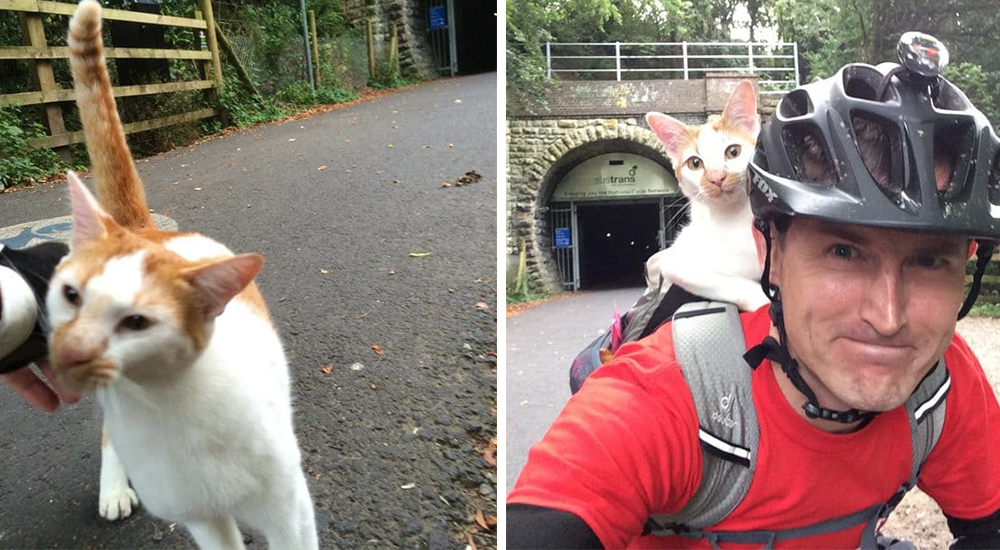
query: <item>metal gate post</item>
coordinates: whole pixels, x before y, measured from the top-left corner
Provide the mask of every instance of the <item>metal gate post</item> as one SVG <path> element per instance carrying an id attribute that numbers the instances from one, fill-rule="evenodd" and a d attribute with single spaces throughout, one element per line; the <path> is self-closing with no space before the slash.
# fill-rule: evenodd
<path id="1" fill-rule="evenodd" d="M 454 9 L 454 0 L 447 0 L 448 33 L 449 41 L 450 66 L 451 76 L 455 76 L 457 72 L 457 51 Z"/>
<path id="2" fill-rule="evenodd" d="M 571 235 L 573 262 L 573 290 L 579 290 L 580 286 L 580 240 L 578 228 L 577 206 L 575 201 L 571 203 Z"/>

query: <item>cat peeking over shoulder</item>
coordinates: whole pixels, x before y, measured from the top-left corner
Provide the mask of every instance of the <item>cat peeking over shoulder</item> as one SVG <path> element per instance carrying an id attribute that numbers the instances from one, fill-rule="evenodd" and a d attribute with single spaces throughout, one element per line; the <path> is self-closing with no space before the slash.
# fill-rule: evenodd
<path id="1" fill-rule="evenodd" d="M 744 311 L 754 310 L 768 302 L 760 286 L 761 271 L 753 238 L 752 218 L 746 187 L 745 173 L 755 146 L 760 126 L 756 110 L 756 96 L 751 82 L 744 80 L 733 91 L 720 119 L 700 126 L 688 126 L 669 116 L 655 112 L 647 114 L 647 122 L 664 146 L 683 194 L 689 199 L 690 221 L 680 232 L 669 247 L 651 256 L 646 262 L 646 278 L 648 287 L 655 289 L 661 280 L 676 285 L 699 298 L 731 302 Z"/>
<path id="2" fill-rule="evenodd" d="M 259 254 L 235 255 L 220 243 L 199 234 L 162 232 L 155 229 L 119 120 L 103 56 L 100 6 L 95 0 L 82 1 L 70 23 L 69 45 L 76 93 L 96 181 L 97 201 L 72 172 L 68 174 L 73 220 L 70 252 L 57 267 L 46 297 L 51 326 L 50 345 L 52 363 L 64 387 L 77 392 L 93 392 L 103 408 L 105 429 L 100 484 L 100 514 L 110 520 L 129 515 L 137 495 L 152 514 L 184 524 L 202 548 L 243 548 L 237 520 L 263 532 L 271 548 L 317 548 L 313 509 L 293 428 L 288 368 L 282 345 L 253 279 L 264 261 Z"/>

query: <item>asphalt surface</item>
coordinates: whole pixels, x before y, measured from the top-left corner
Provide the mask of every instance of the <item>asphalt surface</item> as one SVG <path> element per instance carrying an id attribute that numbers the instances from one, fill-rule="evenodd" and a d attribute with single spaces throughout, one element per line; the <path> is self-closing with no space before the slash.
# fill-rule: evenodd
<path id="1" fill-rule="evenodd" d="M 615 304 L 621 314 L 625 313 L 645 289 L 640 287 L 609 290 L 578 292 L 534 307 L 518 315 L 506 318 L 506 366 L 505 370 L 506 400 L 506 492 L 510 491 L 526 461 L 529 448 L 538 442 L 570 397 L 569 372 L 571 362 L 582 349 L 611 326 Z"/>
<path id="2" fill-rule="evenodd" d="M 474 515 L 496 516 L 496 469 L 483 457 L 496 433 L 496 337 L 497 77 L 495 73 L 437 81 L 306 119 L 259 127 L 138 162 L 151 208 L 177 222 L 181 230 L 205 233 L 239 252 L 260 251 L 267 260 L 257 279 L 286 345 L 293 380 L 296 429 L 315 506 L 322 547 L 465 547 L 470 531 L 478 548 L 497 545 L 495 535 L 478 526 Z M 182 527 L 151 517 L 142 508 L 122 522 L 105 522 L 97 514 L 101 412 L 91 397 L 51 415 L 35 411 L 5 386 L 0 389 L 0 548 L 187 548 L 194 544 Z M 68 215 L 70 211 L 64 183 L 0 195 L 0 227 Z M 484 178 L 460 187 L 441 188 L 472 169 Z M 250 547 L 265 547 L 261 536 L 250 532 Z"/>

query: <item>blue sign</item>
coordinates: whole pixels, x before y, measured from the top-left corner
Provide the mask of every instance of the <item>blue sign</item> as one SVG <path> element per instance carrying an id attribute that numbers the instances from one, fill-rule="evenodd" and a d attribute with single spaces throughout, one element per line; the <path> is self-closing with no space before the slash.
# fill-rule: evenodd
<path id="1" fill-rule="evenodd" d="M 431 6 L 429 12 L 429 16 L 430 22 L 429 27 L 431 30 L 443 28 L 447 27 L 447 22 L 445 6 Z"/>
<path id="2" fill-rule="evenodd" d="M 555 230 L 555 248 L 567 248 L 571 246 L 571 235 L 570 228 L 564 227 L 556 227 Z"/>

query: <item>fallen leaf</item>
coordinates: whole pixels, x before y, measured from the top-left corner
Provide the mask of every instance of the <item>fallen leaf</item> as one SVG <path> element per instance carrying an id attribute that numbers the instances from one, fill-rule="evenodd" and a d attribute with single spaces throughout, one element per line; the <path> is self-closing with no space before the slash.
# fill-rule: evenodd
<path id="1" fill-rule="evenodd" d="M 328 374 L 332 372 L 333 368 L 333 364 L 332 363 L 328 365 L 321 369 L 322 371 L 323 372 Z"/>
<path id="2" fill-rule="evenodd" d="M 196 187 L 195 186 L 194 191 L 200 191 L 203 189 L 200 187 Z"/>
<path id="3" fill-rule="evenodd" d="M 454 148 L 454 144 L 452 143 L 448 143 L 447 146 L 449 148 Z"/>
<path id="4" fill-rule="evenodd" d="M 467 548 L 469 548 L 472 550 L 477 550 L 471 533 L 466 533 L 468 544 Z"/>
<path id="5" fill-rule="evenodd" d="M 319 271 L 321 274 L 328 274 L 329 272 L 328 270 L 324 269 L 321 268 Z"/>
<path id="6" fill-rule="evenodd" d="M 386 146 L 389 148 L 394 148 L 394 145 L 391 143 L 390 143 Z"/>
<path id="7" fill-rule="evenodd" d="M 401 181 L 397 179 L 392 181 L 394 182 L 392 183 L 397 184 L 401 184 Z"/>
<path id="8" fill-rule="evenodd" d="M 475 304 L 475 308 L 488 311 L 490 307 L 487 303 L 483 302 L 478 302 Z"/>
<path id="9" fill-rule="evenodd" d="M 319 167 L 318 166 L 317 171 L 323 171 L 327 169 L 327 166 L 325 165 L 323 165 Z"/>
<path id="10" fill-rule="evenodd" d="M 384 352 L 383 348 L 379 345 L 377 344 L 373 344 L 372 346 L 371 344 L 371 349 L 377 354 L 381 356 Z"/>
<path id="11" fill-rule="evenodd" d="M 314 480 L 319 480 L 322 478 L 322 474 L 320 473 L 316 473 L 312 476 Z"/>
<path id="12" fill-rule="evenodd" d="M 389 270 L 388 273 L 390 275 L 394 275 L 397 273 L 393 270 Z"/>
<path id="13" fill-rule="evenodd" d="M 447 181 L 443 182 L 443 183 L 441 187 L 444 188 L 448 188 L 452 186 L 453 185 L 449 182 Z"/>
<path id="14" fill-rule="evenodd" d="M 296 140 L 296 138 L 289 138 L 288 141 L 291 142 L 297 141 Z"/>
<path id="15" fill-rule="evenodd" d="M 400 488 L 406 490 L 415 488 L 416 484 L 411 482 L 412 483 L 404 484 L 406 485 L 401 485 Z"/>
<path id="16" fill-rule="evenodd" d="M 489 530 L 489 529 L 482 511 L 477 508 L 475 514 L 475 521 L 484 529 Z"/>
<path id="17" fill-rule="evenodd" d="M 497 462 L 495 457 L 497 449 L 497 439 L 492 437 L 490 443 L 484 451 L 482 456 L 487 463 L 491 466 L 496 466 Z"/>
<path id="18" fill-rule="evenodd" d="M 429 252 L 422 252 L 418 253 L 410 253 L 409 256 L 412 257 L 418 258 L 419 257 L 426 257 L 431 255 L 431 253 Z"/>
<path id="19" fill-rule="evenodd" d="M 498 352 L 494 350 L 486 354 L 489 356 L 496 357 L 498 356 Z"/>
<path id="20" fill-rule="evenodd" d="M 287 298 L 286 296 L 282 296 L 279 300 L 279 302 L 283 302 L 287 300 Z"/>
<path id="21" fill-rule="evenodd" d="M 364 369 L 364 365 L 361 363 L 354 363 L 350 365 L 350 369 L 354 371 L 359 371 Z"/>
<path id="22" fill-rule="evenodd" d="M 454 103 L 459 104 L 463 102 L 459 99 L 455 99 L 454 102 Z"/>
<path id="23" fill-rule="evenodd" d="M 423 148 L 427 148 L 428 149 L 433 147 L 432 145 L 428 144 L 423 146 L 425 147 Z"/>
<path id="24" fill-rule="evenodd" d="M 486 519 L 487 523 L 491 528 L 496 526 L 498 522 L 497 517 L 495 516 L 491 516 L 487 518 Z"/>
<path id="25" fill-rule="evenodd" d="M 477 278 L 473 281 L 476 283 L 482 283 L 483 281 L 483 279 L 481 278 Z"/>

